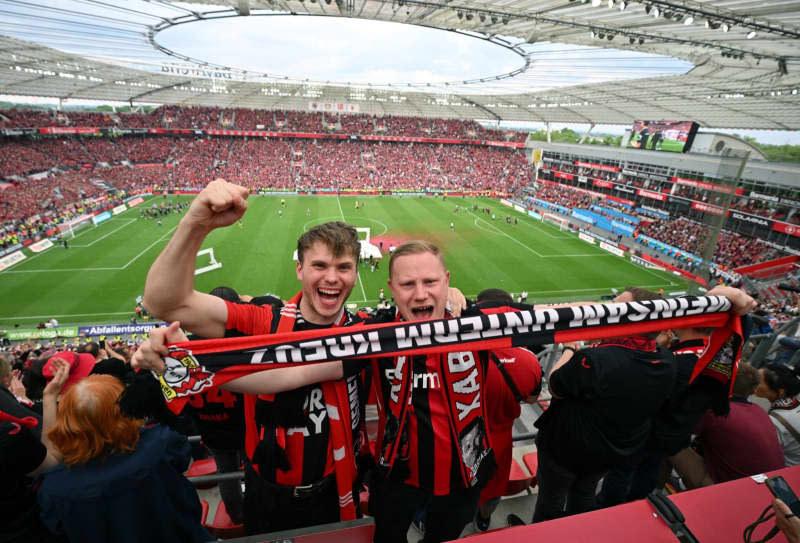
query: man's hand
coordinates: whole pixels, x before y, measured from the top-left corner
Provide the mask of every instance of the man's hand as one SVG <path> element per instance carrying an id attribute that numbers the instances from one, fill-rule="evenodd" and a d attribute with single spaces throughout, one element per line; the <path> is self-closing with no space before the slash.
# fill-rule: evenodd
<path id="1" fill-rule="evenodd" d="M 732 309 L 736 315 L 743 315 L 753 312 L 758 305 L 756 301 L 744 291 L 736 288 L 724 286 L 718 286 L 706 292 L 708 296 L 714 295 L 727 297 L 732 305 Z"/>
<path id="2" fill-rule="evenodd" d="M 782 531 L 788 540 L 792 543 L 800 543 L 800 518 L 794 515 L 791 510 L 784 502 L 776 498 L 773 502 L 773 508 L 775 512 L 775 519 L 777 527 Z"/>
<path id="3" fill-rule="evenodd" d="M 447 302 L 450 313 L 454 317 L 460 317 L 461 313 L 466 307 L 466 299 L 462 292 L 457 288 L 453 287 L 448 287 L 448 294 Z"/>
<path id="4" fill-rule="evenodd" d="M 193 225 L 202 227 L 209 231 L 217 228 L 229 226 L 241 218 L 247 209 L 247 198 L 249 194 L 248 189 L 217 178 L 206 186 L 193 201 L 183 220 Z"/>
<path id="5" fill-rule="evenodd" d="M 136 369 L 152 370 L 159 374 L 163 374 L 166 369 L 164 358 L 168 353 L 167 344 L 186 341 L 189 339 L 180 328 L 180 323 L 177 321 L 171 323 L 168 327 L 161 327 L 151 330 L 149 334 L 149 338 L 142 343 L 134 354 L 131 360 L 131 366 Z"/>
<path id="6" fill-rule="evenodd" d="M 43 399 L 47 400 L 49 398 L 53 399 L 57 398 L 64 386 L 69 376 L 70 366 L 68 362 L 60 358 L 55 358 L 50 360 L 53 367 L 53 377 L 46 386 L 43 392 Z"/>

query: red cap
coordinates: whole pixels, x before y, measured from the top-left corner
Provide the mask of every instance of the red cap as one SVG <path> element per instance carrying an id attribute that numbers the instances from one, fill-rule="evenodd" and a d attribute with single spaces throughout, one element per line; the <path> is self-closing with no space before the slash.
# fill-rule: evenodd
<path id="1" fill-rule="evenodd" d="M 62 390 L 63 393 L 71 386 L 89 375 L 95 364 L 95 359 L 92 355 L 85 353 L 77 353 L 70 351 L 60 351 L 50 356 L 47 362 L 42 369 L 42 375 L 49 381 L 53 378 L 55 374 L 52 363 L 53 359 L 58 358 L 65 360 L 70 365 L 69 376 Z"/>

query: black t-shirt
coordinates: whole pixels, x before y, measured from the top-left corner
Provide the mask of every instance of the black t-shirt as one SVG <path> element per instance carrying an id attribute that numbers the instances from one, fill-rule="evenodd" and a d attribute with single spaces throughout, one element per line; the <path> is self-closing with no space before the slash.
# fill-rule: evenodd
<path id="1" fill-rule="evenodd" d="M 689 446 L 694 428 L 703 416 L 713 406 L 713 393 L 706 384 L 705 378 L 701 376 L 690 386 L 689 380 L 698 358 L 697 354 L 690 352 L 674 354 L 676 365 L 676 382 L 674 391 L 669 400 L 653 421 L 653 427 L 647 448 L 668 455 L 672 455 Z M 671 347 L 671 351 L 684 351 L 692 347 L 702 347 L 702 340 L 689 340 Z"/>
<path id="2" fill-rule="evenodd" d="M 560 465 L 577 472 L 590 473 L 605 470 L 623 457 L 633 454 L 644 446 L 650 432 L 652 418 L 661 408 L 672 392 L 675 381 L 675 364 L 670 351 L 643 352 L 618 346 L 600 346 L 577 351 L 569 361 L 552 374 L 550 382 L 551 392 L 557 397 L 535 424 L 538 429 L 537 446 L 555 456 Z"/>
<path id="3" fill-rule="evenodd" d="M 36 469 L 45 459 L 46 449 L 32 431 L 15 423 L 3 422 L 0 426 L 0 496 L 0 542 L 22 541 L 36 541 L 41 529 L 35 497 L 31 485 L 32 481 L 25 475 Z"/>

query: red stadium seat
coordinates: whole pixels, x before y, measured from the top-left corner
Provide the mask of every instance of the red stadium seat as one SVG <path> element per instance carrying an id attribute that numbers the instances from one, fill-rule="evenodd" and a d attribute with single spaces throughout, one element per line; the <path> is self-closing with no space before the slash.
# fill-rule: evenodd
<path id="1" fill-rule="evenodd" d="M 185 476 L 189 478 L 194 477 L 210 475 L 217 473 L 217 467 L 214 458 L 206 458 L 208 459 L 197 460 L 192 463 L 186 473 Z M 196 485 L 197 488 L 204 489 L 212 488 L 217 483 L 204 483 L 206 484 Z"/>
<path id="2" fill-rule="evenodd" d="M 538 482 L 536 478 L 538 467 L 538 456 L 537 452 L 531 452 L 523 455 L 523 461 L 528 470 L 532 477 L 531 486 L 536 486 Z"/>
<path id="3" fill-rule="evenodd" d="M 504 495 L 508 496 L 515 495 L 523 491 L 530 486 L 533 478 L 526 473 L 515 459 L 512 459 L 511 468 L 507 485 L 505 490 Z"/>
<path id="4" fill-rule="evenodd" d="M 227 512 L 224 502 L 220 501 L 215 514 L 213 522 L 205 524 L 212 534 L 220 538 L 227 538 L 240 537 L 244 535 L 244 529 L 243 524 L 233 524 Z M 206 503 L 206 509 L 209 507 Z"/>

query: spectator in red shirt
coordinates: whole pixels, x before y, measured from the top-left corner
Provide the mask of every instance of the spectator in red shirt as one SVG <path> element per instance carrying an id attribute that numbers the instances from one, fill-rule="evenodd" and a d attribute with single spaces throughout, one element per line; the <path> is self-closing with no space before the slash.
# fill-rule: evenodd
<path id="1" fill-rule="evenodd" d="M 523 348 L 497 350 L 491 354 L 497 357 L 489 363 L 485 381 L 488 423 L 491 441 L 494 449 L 498 469 L 481 492 L 478 511 L 476 512 L 475 525 L 478 530 L 485 531 L 489 528 L 491 516 L 505 491 L 509 478 L 512 459 L 512 431 L 513 423 L 521 414 L 520 402 L 534 403 L 541 391 L 541 369 L 537 356 Z M 498 289 L 488 289 L 481 292 L 477 298 L 478 305 L 484 302 L 500 302 L 513 303 L 512 297 L 505 291 Z"/>
<path id="2" fill-rule="evenodd" d="M 696 488 L 784 468 L 785 461 L 775 428 L 765 410 L 747 400 L 759 385 L 761 378 L 759 371 L 748 364 L 741 364 L 735 380 L 730 405 L 730 414 L 726 417 L 716 416 L 709 412 L 700 421 L 695 430 L 699 446 L 703 453 L 702 457 L 690 447 L 670 458 L 687 487 Z"/>

